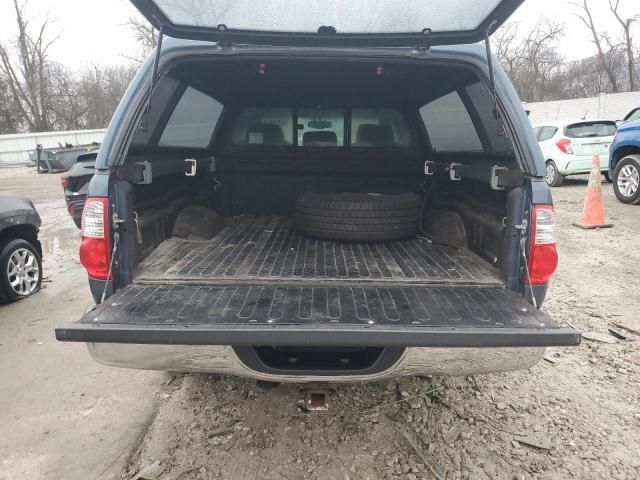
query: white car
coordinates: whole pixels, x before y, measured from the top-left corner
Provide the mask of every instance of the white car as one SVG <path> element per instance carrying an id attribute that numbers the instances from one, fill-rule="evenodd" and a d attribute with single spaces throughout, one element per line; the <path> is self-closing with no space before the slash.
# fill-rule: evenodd
<path id="1" fill-rule="evenodd" d="M 564 121 L 548 122 L 534 126 L 534 130 L 546 162 L 546 180 L 549 185 L 555 187 L 561 185 L 566 175 L 585 174 L 590 172 L 594 155 L 599 154 L 601 171 L 606 179 L 610 181 L 608 172 L 609 166 L 609 149 L 616 132 L 616 122 L 608 120 L 578 120 L 574 121 Z"/>

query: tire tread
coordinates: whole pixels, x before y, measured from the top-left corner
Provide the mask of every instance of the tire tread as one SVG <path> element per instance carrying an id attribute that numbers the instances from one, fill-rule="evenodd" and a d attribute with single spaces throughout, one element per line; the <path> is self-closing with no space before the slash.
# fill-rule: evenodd
<path id="1" fill-rule="evenodd" d="M 422 204 L 421 197 L 413 193 L 375 195 L 364 193 L 325 193 L 305 192 L 298 197 L 295 216 L 296 226 L 301 233 L 314 237 L 329 240 L 359 241 L 368 242 L 401 240 L 417 235 Z"/>

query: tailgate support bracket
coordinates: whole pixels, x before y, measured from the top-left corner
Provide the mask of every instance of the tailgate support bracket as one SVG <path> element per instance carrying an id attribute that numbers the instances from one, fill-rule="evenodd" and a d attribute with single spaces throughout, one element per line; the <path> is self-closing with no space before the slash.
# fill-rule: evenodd
<path id="1" fill-rule="evenodd" d="M 498 101 L 493 63 L 492 52 L 490 40 L 490 35 L 497 22 L 494 20 L 490 24 L 485 32 L 485 44 L 487 59 L 487 64 L 489 72 L 490 87 L 494 103 L 494 116 L 496 120 L 497 132 L 498 136 L 504 136 L 505 133 L 500 120 L 500 116 L 498 110 Z"/>
<path id="2" fill-rule="evenodd" d="M 158 75 L 158 70 L 163 38 L 163 28 L 161 24 L 158 33 L 158 39 L 155 53 L 150 87 L 145 108 L 143 120 L 139 129 L 146 132 L 148 128 L 148 121 L 150 106 L 154 88 L 156 84 Z"/>

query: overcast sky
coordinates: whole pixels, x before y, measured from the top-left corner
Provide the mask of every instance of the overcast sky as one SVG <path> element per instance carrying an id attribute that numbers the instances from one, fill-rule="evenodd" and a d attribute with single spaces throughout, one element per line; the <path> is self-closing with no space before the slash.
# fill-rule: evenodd
<path id="1" fill-rule="evenodd" d="M 51 28 L 50 34 L 60 33 L 60 38 L 51 51 L 52 58 L 76 70 L 89 63 L 105 64 L 126 62 L 125 55 L 135 55 L 137 47 L 126 24 L 129 17 L 135 13 L 135 8 L 126 0 L 20 0 L 28 2 L 28 11 L 35 24 L 46 12 L 55 22 Z M 523 30 L 532 25 L 542 14 L 566 24 L 564 40 L 561 45 L 563 53 L 570 59 L 582 58 L 593 53 L 594 49 L 588 32 L 572 13 L 577 10 L 568 0 L 526 0 L 512 19 L 520 22 Z M 608 10 L 608 0 L 590 0 L 598 28 L 619 35 L 619 26 Z M 16 32 L 11 0 L 0 0 L 0 37 L 3 41 Z M 640 14 L 640 0 L 621 0 L 623 7 L 622 13 L 626 15 Z M 634 30 L 636 44 L 640 43 L 640 26 L 636 25 Z"/>

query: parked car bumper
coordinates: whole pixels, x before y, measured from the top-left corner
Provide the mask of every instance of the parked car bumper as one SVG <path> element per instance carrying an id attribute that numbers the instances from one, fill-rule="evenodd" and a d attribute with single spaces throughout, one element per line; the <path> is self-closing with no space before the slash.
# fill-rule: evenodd
<path id="1" fill-rule="evenodd" d="M 564 175 L 584 174 L 588 174 L 591 170 L 593 159 L 593 155 L 564 155 L 556 160 L 556 162 L 559 172 Z M 609 172 L 609 156 L 600 155 L 601 172 Z"/>
<path id="2" fill-rule="evenodd" d="M 74 218 L 81 219 L 83 210 L 86 199 L 86 194 L 79 194 L 77 195 L 66 195 L 65 198 L 67 206 L 68 213 Z"/>
<path id="3" fill-rule="evenodd" d="M 253 370 L 244 364 L 239 358 L 232 347 L 211 345 L 174 345 L 102 343 L 87 343 L 90 354 L 98 362 L 106 365 L 118 367 L 168 371 L 219 373 L 277 382 L 347 382 L 374 381 L 390 378 L 414 375 L 432 375 L 465 376 L 494 373 L 530 368 L 541 361 L 546 347 L 452 348 L 424 347 L 413 347 L 407 348 L 397 362 L 385 370 L 369 375 L 342 375 L 328 376 L 267 374 Z"/>

